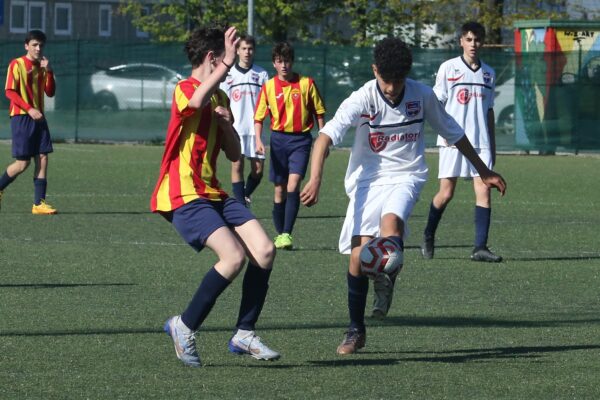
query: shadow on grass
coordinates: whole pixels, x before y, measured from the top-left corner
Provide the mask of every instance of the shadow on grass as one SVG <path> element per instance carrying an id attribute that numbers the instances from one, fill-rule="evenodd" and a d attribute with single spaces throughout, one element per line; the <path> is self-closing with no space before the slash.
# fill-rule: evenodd
<path id="1" fill-rule="evenodd" d="M 580 261 L 596 259 L 600 259 L 600 255 L 592 255 L 588 256 L 567 256 L 545 257 L 534 257 L 512 258 L 506 258 L 505 261 L 517 261 L 528 262 L 551 261 Z"/>
<path id="2" fill-rule="evenodd" d="M 596 350 L 600 349 L 600 345 L 567 345 L 563 346 L 520 346 L 512 347 L 453 350 L 438 352 L 373 352 L 363 351 L 350 358 L 322 361 L 308 361 L 312 365 L 322 367 L 326 367 L 350 365 L 354 366 L 359 365 L 369 366 L 384 365 L 391 365 L 406 362 L 426 362 L 449 363 L 464 363 L 478 361 L 525 358 L 530 358 L 534 359 L 543 357 L 546 354 L 571 351 L 590 350 Z M 360 358 L 366 356 L 375 354 L 398 354 L 398 358 L 368 359 Z M 404 355 L 415 354 L 426 354 L 426 356 L 408 357 Z"/>
<path id="3" fill-rule="evenodd" d="M 581 319 L 538 321 L 518 321 L 478 318 L 456 317 L 389 317 L 382 321 L 371 319 L 368 324 L 371 328 L 391 326 L 403 326 L 416 327 L 465 328 L 469 327 L 478 328 L 484 327 L 497 328 L 524 328 L 557 327 L 582 324 L 600 324 L 600 319 Z M 157 321 L 157 325 L 153 327 L 127 328 L 97 328 L 93 327 L 69 330 L 17 331 L 0 331 L 0 337 L 23 336 L 67 336 L 149 334 L 163 334 L 162 321 Z M 265 324 L 258 327 L 258 331 L 297 331 L 299 336 L 304 331 L 335 329 L 343 330 L 347 328 L 347 322 L 294 324 Z M 220 332 L 231 333 L 234 325 L 229 326 L 204 326 L 198 332 Z"/>
<path id="4" fill-rule="evenodd" d="M 0 284 L 0 288 L 18 288 L 41 289 L 67 288 L 76 287 L 98 287 L 121 286 L 135 286 L 138 284 L 130 283 L 29 283 L 25 284 Z"/>

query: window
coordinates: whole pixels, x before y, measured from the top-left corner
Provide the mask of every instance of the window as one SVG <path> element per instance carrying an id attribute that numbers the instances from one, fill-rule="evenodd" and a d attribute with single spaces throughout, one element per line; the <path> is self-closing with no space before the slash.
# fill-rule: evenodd
<path id="1" fill-rule="evenodd" d="M 46 3 L 39 1 L 13 0 L 10 4 L 10 33 L 25 33 L 33 29 L 37 29 L 45 31 Z"/>
<path id="2" fill-rule="evenodd" d="M 99 36 L 106 37 L 110 37 L 111 35 L 112 9 L 111 5 L 99 5 Z"/>
<path id="3" fill-rule="evenodd" d="M 54 30 L 56 35 L 70 35 L 72 27 L 71 23 L 72 19 L 71 17 L 72 13 L 72 5 L 69 3 L 55 3 L 55 9 Z"/>
<path id="4" fill-rule="evenodd" d="M 45 25 L 46 3 L 44 2 L 31 1 L 28 3 L 29 7 L 28 9 L 29 15 L 29 25 L 28 30 L 37 29 L 45 32 Z"/>
<path id="5" fill-rule="evenodd" d="M 141 38 L 148 38 L 150 33 L 142 31 L 136 28 L 136 37 Z M 149 15 L 150 11 L 149 7 L 142 7 L 141 12 L 142 17 Z"/>
<path id="6" fill-rule="evenodd" d="M 27 32 L 27 24 L 26 20 L 27 16 L 26 1 L 12 1 L 10 7 L 10 32 L 15 33 L 23 33 Z"/>

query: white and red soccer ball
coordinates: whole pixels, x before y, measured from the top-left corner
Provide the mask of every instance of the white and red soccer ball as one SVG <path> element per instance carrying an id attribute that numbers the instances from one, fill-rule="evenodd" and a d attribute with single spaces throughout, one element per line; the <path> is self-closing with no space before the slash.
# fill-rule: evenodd
<path id="1" fill-rule="evenodd" d="M 362 248 L 360 254 L 360 264 L 361 272 L 369 278 L 374 279 L 378 275 L 382 273 L 393 275 L 399 271 L 403 264 L 403 251 L 397 243 L 391 239 L 384 237 L 376 237 L 369 240 Z"/>

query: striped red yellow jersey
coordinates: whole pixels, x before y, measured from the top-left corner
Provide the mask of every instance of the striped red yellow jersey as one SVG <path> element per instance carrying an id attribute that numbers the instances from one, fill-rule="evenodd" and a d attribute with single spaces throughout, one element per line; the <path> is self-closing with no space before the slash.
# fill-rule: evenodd
<path id="1" fill-rule="evenodd" d="M 301 133 L 308 132 L 313 128 L 315 116 L 323 116 L 326 111 L 324 104 L 314 80 L 309 77 L 296 75 L 292 81 L 284 81 L 275 76 L 265 83 L 261 89 L 257 102 L 254 119 L 261 124 L 269 114 L 271 121 L 271 130 L 290 133 Z"/>
<path id="2" fill-rule="evenodd" d="M 187 203 L 200 198 L 216 201 L 222 201 L 228 197 L 221 187 L 216 175 L 217 169 L 217 159 L 221 146 L 223 132 L 218 126 L 214 111 L 217 106 L 222 106 L 229 109 L 229 101 L 226 95 L 222 90 L 218 89 L 207 104 L 200 109 L 189 108 L 189 102 L 195 90 L 202 84 L 194 78 L 190 77 L 179 82 L 175 88 L 164 152 L 158 180 L 151 198 L 151 208 L 152 212 L 163 211 L 172 211 Z"/>
<path id="3" fill-rule="evenodd" d="M 45 69 L 40 67 L 39 62 L 31 61 L 25 56 L 12 60 L 8 68 L 5 90 L 11 90 L 17 93 L 24 102 L 20 105 L 11 100 L 9 108 L 9 115 L 11 116 L 27 114 L 27 111 L 31 108 L 35 108 L 43 113 L 44 109 L 44 93 L 50 97 L 54 96 L 55 92 L 55 81 L 53 73 Z"/>

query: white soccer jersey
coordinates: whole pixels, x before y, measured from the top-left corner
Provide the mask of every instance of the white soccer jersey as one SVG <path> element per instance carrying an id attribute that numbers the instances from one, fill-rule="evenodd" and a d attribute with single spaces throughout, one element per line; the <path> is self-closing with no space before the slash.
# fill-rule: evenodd
<path id="1" fill-rule="evenodd" d="M 251 69 L 245 69 L 241 67 L 236 63 L 229 72 L 224 82 L 221 83 L 220 88 L 225 91 L 230 99 L 230 105 L 234 118 L 234 127 L 239 136 L 254 136 L 254 112 L 258 95 L 263 84 L 268 81 L 269 77 L 265 69 L 256 65 L 252 65 Z"/>
<path id="2" fill-rule="evenodd" d="M 459 56 L 442 63 L 437 74 L 435 85 L 433 89 L 440 101 L 445 104 L 445 109 L 458 123 L 464 129 L 467 136 L 474 148 L 485 149 L 490 148 L 490 139 L 488 129 L 488 110 L 494 106 L 495 72 L 490 66 L 480 61 L 480 67 L 474 70 L 466 62 L 463 57 Z M 448 146 L 442 137 L 438 136 L 437 146 Z"/>
<path id="3" fill-rule="evenodd" d="M 413 181 L 426 181 L 428 172 L 424 156 L 425 143 L 424 138 L 424 121 L 429 122 L 435 130 L 441 133 L 449 143 L 456 143 L 464 134 L 462 128 L 447 114 L 431 88 L 414 80 L 406 79 L 404 92 L 399 103 L 393 104 L 385 98 L 375 79 L 368 82 L 361 88 L 353 93 L 341 104 L 333 118 L 319 131 L 331 137 L 334 146 L 340 143 L 350 126 L 357 125 L 355 137 L 345 179 L 346 192 L 350 195 L 357 187 L 392 184 Z"/>

